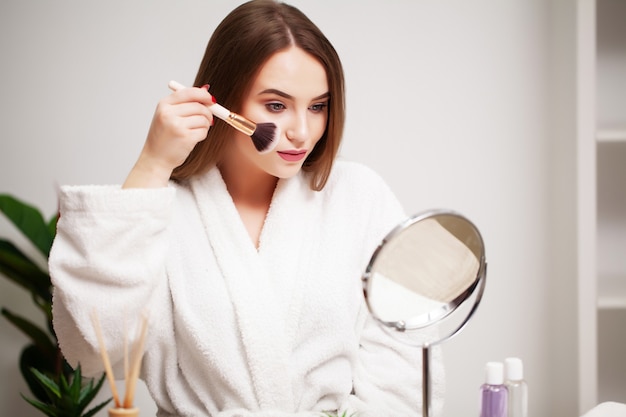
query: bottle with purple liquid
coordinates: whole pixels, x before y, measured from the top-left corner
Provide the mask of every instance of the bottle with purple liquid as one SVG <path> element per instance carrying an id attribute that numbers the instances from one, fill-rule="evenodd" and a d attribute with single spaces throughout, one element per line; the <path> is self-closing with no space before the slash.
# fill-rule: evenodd
<path id="1" fill-rule="evenodd" d="M 504 365 L 500 362 L 488 362 L 486 366 L 486 376 L 485 383 L 480 387 L 481 403 L 480 417 L 507 417 L 507 406 L 508 394 L 506 386 L 504 384 Z"/>

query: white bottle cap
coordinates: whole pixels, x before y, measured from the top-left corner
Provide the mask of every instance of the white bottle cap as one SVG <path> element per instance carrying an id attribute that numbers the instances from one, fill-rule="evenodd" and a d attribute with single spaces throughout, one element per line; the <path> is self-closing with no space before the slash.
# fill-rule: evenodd
<path id="1" fill-rule="evenodd" d="M 490 385 L 502 385 L 504 382 L 504 368 L 502 362 L 488 362 L 486 365 L 486 383 Z"/>
<path id="2" fill-rule="evenodd" d="M 512 381 L 519 381 L 523 380 L 524 375 L 523 374 L 523 363 L 521 359 L 513 357 L 505 359 L 506 371 L 506 379 Z"/>

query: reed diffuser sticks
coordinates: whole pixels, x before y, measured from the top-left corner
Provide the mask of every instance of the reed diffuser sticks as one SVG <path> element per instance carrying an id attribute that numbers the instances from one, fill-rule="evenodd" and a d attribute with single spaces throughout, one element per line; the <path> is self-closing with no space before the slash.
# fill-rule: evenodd
<path id="1" fill-rule="evenodd" d="M 100 352 L 103 362 L 107 379 L 110 385 L 115 405 L 115 409 L 109 410 L 109 415 L 138 415 L 138 409 L 133 406 L 136 385 L 139 377 L 147 332 L 147 325 L 148 321 L 145 314 L 142 315 L 140 328 L 138 337 L 129 355 L 127 333 L 125 327 L 124 336 L 124 378 L 126 391 L 122 402 L 115 383 L 115 379 L 110 360 L 105 344 L 98 316 L 94 310 L 91 317 L 98 341 Z"/>

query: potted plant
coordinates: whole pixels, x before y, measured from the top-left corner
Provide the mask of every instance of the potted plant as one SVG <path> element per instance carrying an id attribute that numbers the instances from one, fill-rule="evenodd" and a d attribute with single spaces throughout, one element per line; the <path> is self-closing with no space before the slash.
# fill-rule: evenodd
<path id="1" fill-rule="evenodd" d="M 46 325 L 45 329 L 24 317 L 14 313 L 3 306 L 1 310 L 2 315 L 29 338 L 29 342 L 20 353 L 19 368 L 35 400 L 23 397 L 31 404 L 47 415 L 61 417 L 90 417 L 107 405 L 110 399 L 100 404 L 83 414 L 84 410 L 100 390 L 105 377 L 104 372 L 95 386 L 93 380 L 83 380 L 79 365 L 75 370 L 66 362 L 60 350 L 52 324 L 52 287 L 50 275 L 15 245 L 7 239 L 0 237 L 0 274 L 30 293 L 34 306 L 44 315 Z M 56 231 L 57 214 L 46 222 L 38 209 L 8 194 L 0 194 L 0 210 L 47 260 Z"/>

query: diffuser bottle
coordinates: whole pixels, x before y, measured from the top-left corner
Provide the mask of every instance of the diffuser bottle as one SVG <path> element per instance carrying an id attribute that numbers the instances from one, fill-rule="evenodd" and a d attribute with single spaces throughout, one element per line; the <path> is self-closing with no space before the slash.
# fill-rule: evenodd
<path id="1" fill-rule="evenodd" d="M 109 409 L 109 414 L 108 412 L 109 417 L 138 417 L 139 415 L 139 408 L 133 407 L 135 408 L 113 408 Z"/>
<path id="2" fill-rule="evenodd" d="M 524 378 L 523 367 L 523 363 L 521 359 L 517 358 L 507 358 L 505 361 L 505 383 L 508 393 L 508 417 L 528 417 L 528 388 L 527 383 Z"/>
<path id="3" fill-rule="evenodd" d="M 507 417 L 507 399 L 508 395 L 506 386 L 504 384 L 504 365 L 500 362 L 488 362 L 486 366 L 486 374 L 485 383 L 480 387 L 481 397 L 481 408 L 480 417 Z"/>

